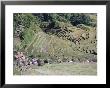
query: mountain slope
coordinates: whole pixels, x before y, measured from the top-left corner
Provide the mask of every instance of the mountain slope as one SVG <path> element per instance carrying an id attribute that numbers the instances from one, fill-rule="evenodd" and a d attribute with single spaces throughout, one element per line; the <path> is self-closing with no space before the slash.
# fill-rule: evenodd
<path id="1" fill-rule="evenodd" d="M 84 24 L 81 24 L 84 23 L 83 20 L 79 21 L 81 22 L 80 24 L 76 23 L 80 20 L 77 20 L 78 18 L 76 13 L 76 15 L 72 15 L 71 20 L 67 19 L 60 14 L 55 15 L 49 14 L 49 16 L 52 19 L 48 18 L 49 22 L 45 22 L 43 18 L 42 19 L 39 17 L 43 17 L 45 15 L 39 14 L 36 15 L 34 14 L 36 18 L 34 18 L 34 16 L 29 14 L 30 18 L 32 19 L 30 24 L 31 25 L 26 28 L 24 28 L 26 27 L 20 28 L 24 30 L 20 30 L 19 35 L 16 36 L 18 37 L 14 37 L 14 50 L 25 52 L 26 55 L 29 56 L 33 56 L 42 59 L 49 59 L 53 61 L 54 62 L 56 62 L 60 60 L 63 61 L 68 61 L 72 60 L 79 61 L 84 61 L 88 59 L 93 59 L 97 60 L 97 32 L 96 25 L 94 28 L 94 25 L 92 24 L 93 26 L 88 26 L 90 25 L 86 23 Z M 95 22 L 96 16 L 92 14 L 91 16 L 89 13 L 88 16 L 90 15 L 91 21 L 92 19 L 94 23 Z M 27 20 L 28 20 L 27 15 L 28 14 L 23 14 L 23 17 L 27 17 L 22 19 Z M 39 20 L 38 18 L 36 23 L 36 21 L 37 15 L 39 18 Z M 81 17 L 78 15 L 81 19 L 83 19 L 83 17 Z M 84 16 L 84 14 L 81 14 L 81 16 Z M 58 21 L 55 21 L 55 19 L 58 19 Z M 76 22 L 75 25 L 72 23 Z M 75 20 L 73 19 L 77 18 L 76 20 Z M 88 19 L 87 22 L 89 19 L 87 16 Z M 54 15 L 54 18 L 52 18 L 53 17 Z M 57 18 L 60 17 L 62 18 Z M 38 23 L 39 21 L 39 25 Z"/>

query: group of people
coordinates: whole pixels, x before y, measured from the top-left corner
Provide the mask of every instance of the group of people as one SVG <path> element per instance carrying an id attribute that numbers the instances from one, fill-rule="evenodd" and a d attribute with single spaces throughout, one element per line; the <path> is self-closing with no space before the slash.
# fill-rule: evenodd
<path id="1" fill-rule="evenodd" d="M 21 66 L 20 65 L 22 66 L 27 64 L 26 63 L 27 59 L 23 53 L 24 52 L 17 52 L 15 56 L 14 54 L 15 59 L 17 63 L 17 65 Z"/>
<path id="2" fill-rule="evenodd" d="M 15 64 L 18 66 L 22 67 L 23 66 L 32 65 L 36 65 L 40 66 L 43 65 L 43 61 L 37 58 L 30 58 L 30 59 L 23 54 L 23 52 L 17 52 L 14 56 L 17 63 Z"/>
<path id="3" fill-rule="evenodd" d="M 35 65 L 38 66 L 42 66 L 47 63 L 47 64 L 51 64 L 52 62 L 50 60 L 46 59 L 45 60 L 33 57 L 27 57 L 26 54 L 25 56 L 23 52 L 16 52 L 16 54 L 14 55 L 16 63 L 16 65 L 20 67 L 27 66 Z M 87 59 L 89 60 L 85 60 L 82 62 L 89 62 L 87 63 L 92 62 L 97 62 L 96 59 L 90 59 L 92 60 Z M 75 59 L 73 59 L 66 62 L 71 63 L 78 62 L 73 60 Z M 57 63 L 60 63 L 65 62 L 67 61 L 63 61 L 60 59 L 58 59 Z M 80 61 L 80 60 L 79 59 L 79 61 Z"/>

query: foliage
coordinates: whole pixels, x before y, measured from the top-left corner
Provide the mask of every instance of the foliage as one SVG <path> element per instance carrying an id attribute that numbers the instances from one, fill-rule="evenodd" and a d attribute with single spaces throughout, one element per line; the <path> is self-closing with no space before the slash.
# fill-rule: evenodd
<path id="1" fill-rule="evenodd" d="M 71 18 L 70 19 L 71 23 L 74 25 L 82 24 L 89 25 L 89 24 L 91 21 L 90 17 L 89 16 L 84 14 L 78 14 L 80 13 L 76 14 L 72 14 Z"/>
<path id="2" fill-rule="evenodd" d="M 60 59 L 58 58 L 67 60 L 73 57 L 76 59 L 77 59 L 76 57 L 82 57 L 85 56 L 86 52 L 87 49 L 83 51 L 83 48 L 87 48 L 87 46 L 90 42 L 96 40 L 93 38 L 86 39 L 89 34 L 91 34 L 91 37 L 95 35 L 96 30 L 94 30 L 93 34 L 89 31 L 91 30 L 95 27 L 97 26 L 96 15 L 92 14 L 78 13 L 31 13 L 14 13 L 14 21 L 13 25 L 14 29 L 14 35 L 18 35 L 17 38 L 21 39 L 20 40 L 18 44 L 16 42 L 15 49 L 15 50 L 28 52 L 30 54 L 28 55 L 33 55 L 34 57 L 43 58 L 50 58 L 53 60 Z M 81 38 L 81 45 L 77 45 L 76 42 L 77 40 L 78 42 Z M 92 47 L 96 46 L 96 42 L 93 46 L 93 44 L 90 44 L 90 47 Z M 44 50 L 45 52 L 45 46 L 47 49 L 46 53 L 42 51 Z M 82 38 L 82 35 L 84 35 L 85 38 Z M 93 48 L 90 50 L 94 50 Z M 55 55 L 57 55 L 57 59 L 56 57 Z M 45 32 L 48 31 L 49 33 Z M 15 39 L 14 42 L 16 41 Z M 17 36 L 13 36 L 15 37 Z M 90 33 L 87 33 L 88 32 Z M 81 48 L 78 48 L 79 47 Z M 81 56 L 82 55 L 84 56 Z"/>
<path id="3" fill-rule="evenodd" d="M 17 30 L 18 31 L 21 33 L 25 30 L 23 29 L 26 29 L 30 27 L 31 25 L 31 23 L 38 24 L 35 17 L 31 14 L 29 13 L 14 13 L 14 26 L 13 24 L 14 30 L 14 34 Z"/>

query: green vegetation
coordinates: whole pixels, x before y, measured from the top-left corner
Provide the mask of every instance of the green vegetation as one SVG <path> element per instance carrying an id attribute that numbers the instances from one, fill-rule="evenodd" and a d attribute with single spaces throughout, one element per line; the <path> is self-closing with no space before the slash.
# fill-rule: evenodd
<path id="1" fill-rule="evenodd" d="M 67 62 L 71 61 L 76 62 L 86 62 L 87 60 L 95 62 L 97 62 L 97 18 L 97 14 L 93 13 L 14 13 L 13 18 L 14 24 L 13 22 L 14 34 L 14 51 L 19 51 L 24 52 L 24 54 L 28 57 L 33 57 L 38 58 L 44 60 L 49 60 L 50 62 L 55 64 L 55 65 L 59 63 L 59 61 L 63 62 Z M 51 65 L 45 65 L 46 67 L 40 67 L 43 68 L 41 69 L 46 68 L 46 69 L 51 67 Z M 73 70 L 75 70 L 74 66 L 73 65 L 69 67 L 72 68 L 74 68 Z M 86 74 L 96 74 L 96 72 L 94 73 L 95 72 L 91 73 L 92 72 Z M 64 66 L 65 68 L 66 69 L 67 69 L 65 64 L 61 65 Z M 85 75 L 86 73 L 89 69 L 87 67 L 87 71 L 84 72 Z M 80 64 L 78 64 L 79 68 L 80 66 L 84 67 Z M 56 68 L 52 68 L 56 70 L 57 66 L 56 65 Z M 15 68 L 15 74 L 17 70 Z M 20 74 L 19 71 L 16 73 Z M 58 64 L 58 69 L 59 68 L 60 64 L 59 66 Z M 96 69 L 95 67 L 95 69 L 94 72 Z"/>
<path id="2" fill-rule="evenodd" d="M 46 57 L 50 55 L 52 57 L 50 58 L 55 58 L 55 54 L 56 55 L 60 57 L 63 57 L 63 55 L 66 57 L 73 57 L 78 55 L 82 55 L 88 52 L 96 52 L 96 24 L 94 27 L 92 23 L 96 23 L 96 19 L 96 14 L 92 14 L 76 13 L 44 13 L 40 14 L 22 13 L 15 13 L 14 16 L 14 39 L 14 50 L 19 51 L 24 51 L 29 54 L 31 55 L 37 56 L 38 54 L 42 54 L 42 59 L 44 54 L 45 57 L 45 53 L 47 55 Z M 42 51 L 42 52 L 39 51 L 43 50 Z M 48 50 L 45 50 L 46 49 Z M 44 52 L 45 51 L 47 52 Z"/>

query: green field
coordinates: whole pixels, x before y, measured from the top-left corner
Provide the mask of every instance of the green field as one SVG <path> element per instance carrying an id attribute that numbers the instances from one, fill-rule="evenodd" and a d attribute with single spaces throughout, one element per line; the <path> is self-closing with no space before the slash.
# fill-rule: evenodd
<path id="1" fill-rule="evenodd" d="M 62 63 L 60 64 L 46 64 L 43 66 L 36 66 L 28 68 L 26 71 L 22 71 L 22 72 L 17 70 L 17 69 L 14 68 L 14 75 L 97 75 L 97 64 L 95 63 Z"/>

